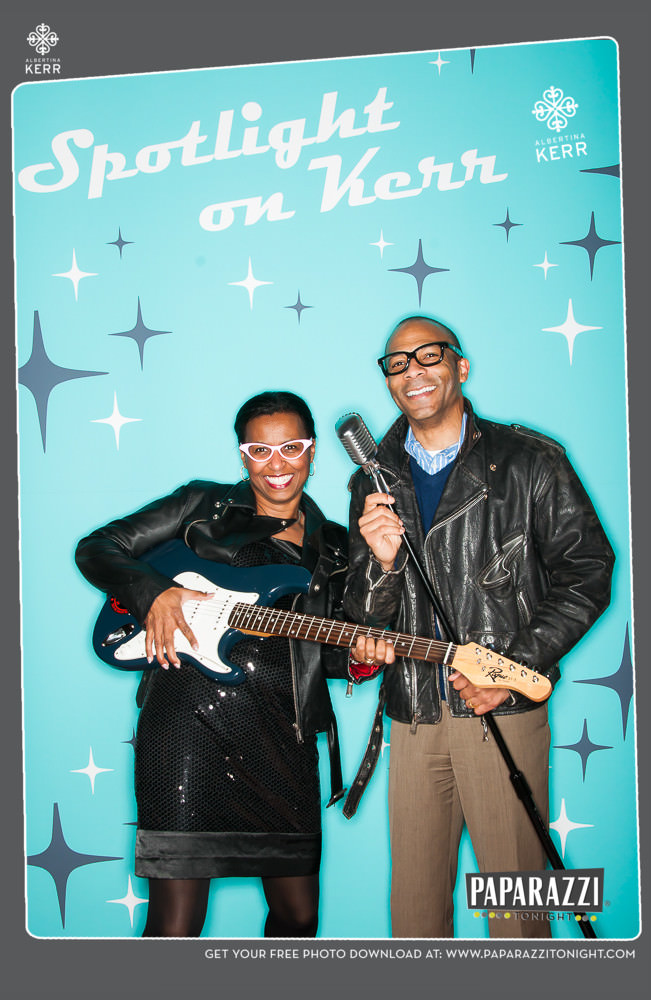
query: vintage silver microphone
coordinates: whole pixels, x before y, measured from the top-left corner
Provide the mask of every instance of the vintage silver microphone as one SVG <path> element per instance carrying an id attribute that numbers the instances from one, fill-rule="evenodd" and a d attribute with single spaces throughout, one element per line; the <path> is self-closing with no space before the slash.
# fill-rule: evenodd
<path id="1" fill-rule="evenodd" d="M 348 455 L 354 463 L 362 468 L 364 472 L 372 478 L 378 492 L 389 492 L 388 488 L 381 473 L 379 464 L 376 458 L 378 446 L 360 415 L 356 413 L 350 413 L 342 416 L 335 425 L 335 431 Z"/>
<path id="2" fill-rule="evenodd" d="M 352 461 L 361 467 L 366 474 L 373 480 L 377 492 L 391 493 L 383 477 L 376 457 L 378 446 L 360 415 L 356 413 L 350 413 L 341 417 L 335 426 L 335 431 Z M 452 634 L 442 608 L 428 577 L 415 551 L 406 531 L 402 536 L 402 540 L 419 574 L 437 614 L 441 625 L 451 639 Z M 394 505 L 393 510 L 400 516 Z"/>

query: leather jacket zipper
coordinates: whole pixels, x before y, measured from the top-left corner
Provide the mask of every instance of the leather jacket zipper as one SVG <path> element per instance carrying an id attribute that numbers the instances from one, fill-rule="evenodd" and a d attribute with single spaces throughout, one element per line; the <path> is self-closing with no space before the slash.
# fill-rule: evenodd
<path id="1" fill-rule="evenodd" d="M 410 732 L 415 735 L 418 723 L 418 718 L 416 709 L 417 703 L 417 672 L 413 660 L 410 668 L 412 680 L 412 720 L 410 728 Z"/>
<path id="2" fill-rule="evenodd" d="M 532 615 L 528 603 L 526 596 L 524 592 L 518 591 L 516 597 L 517 603 L 519 605 L 523 620 L 523 625 L 527 626 L 531 620 Z"/>
<path id="3" fill-rule="evenodd" d="M 292 685 L 295 714 L 295 720 L 294 727 L 296 734 L 297 740 L 300 744 L 304 742 L 302 732 L 300 726 L 300 717 L 297 690 L 296 681 L 296 666 L 293 645 L 293 641 L 289 639 L 289 645 Z M 292 602 L 292 611 L 296 610 L 297 601 L 301 595 L 297 594 Z"/>
<path id="4" fill-rule="evenodd" d="M 437 529 L 446 525 L 465 513 L 488 496 L 488 488 L 484 487 L 482 491 L 472 497 L 464 504 L 445 518 L 431 527 L 425 539 L 424 547 L 425 559 L 431 584 L 433 585 L 434 575 L 428 554 L 428 542 L 431 536 Z M 413 680 L 412 689 L 413 694 L 412 709 L 412 722 L 411 731 L 414 732 L 417 724 L 416 717 L 417 694 L 416 673 L 415 668 L 412 663 L 412 676 Z M 446 676 L 444 674 L 445 694 L 449 704 L 449 687 Z"/>
<path id="5" fill-rule="evenodd" d="M 431 534 L 438 529 L 446 525 L 473 507 L 478 503 L 487 498 L 488 494 L 488 489 L 486 486 L 482 491 L 471 498 L 462 506 L 442 520 L 432 525 L 425 541 L 425 546 Z"/>

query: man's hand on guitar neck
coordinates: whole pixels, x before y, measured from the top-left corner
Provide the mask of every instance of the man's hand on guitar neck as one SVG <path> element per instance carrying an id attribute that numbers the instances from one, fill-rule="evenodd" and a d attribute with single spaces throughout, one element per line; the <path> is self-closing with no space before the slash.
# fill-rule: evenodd
<path id="1" fill-rule="evenodd" d="M 371 637 L 360 635 L 351 650 L 351 659 L 349 665 L 349 673 L 353 681 L 359 683 L 374 676 L 381 667 L 395 661 L 395 649 L 391 643 L 382 639 L 376 641 Z M 505 687 L 494 687 L 488 688 L 475 686 L 466 676 L 455 670 L 449 675 L 449 679 L 469 709 L 474 711 L 475 715 L 480 716 L 497 707 L 509 698 L 510 690 Z"/>
<path id="2" fill-rule="evenodd" d="M 358 683 L 371 678 L 379 671 L 380 667 L 395 662 L 395 652 L 393 644 L 381 638 L 377 640 L 369 636 L 358 636 L 355 644 L 351 649 L 351 656 L 349 664 L 349 674 L 352 680 Z"/>
<path id="3" fill-rule="evenodd" d="M 195 651 L 199 649 L 197 641 L 183 614 L 182 605 L 188 601 L 207 601 L 214 595 L 178 587 L 170 587 L 159 595 L 153 602 L 145 619 L 146 636 L 145 640 L 146 654 L 148 663 L 153 662 L 154 654 L 161 668 L 168 669 L 170 663 L 178 669 L 181 664 L 175 648 L 174 634 L 177 629 L 183 634 Z"/>
<path id="4" fill-rule="evenodd" d="M 510 690 L 505 687 L 481 688 L 474 685 L 462 674 L 455 670 L 449 675 L 449 679 L 465 703 L 467 707 L 474 711 L 475 715 L 480 716 L 496 708 L 510 697 Z"/>

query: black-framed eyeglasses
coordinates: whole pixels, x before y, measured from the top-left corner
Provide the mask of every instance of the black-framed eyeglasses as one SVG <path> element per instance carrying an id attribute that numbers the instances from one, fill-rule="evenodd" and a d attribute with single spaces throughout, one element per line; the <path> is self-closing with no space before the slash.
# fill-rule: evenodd
<path id="1" fill-rule="evenodd" d="M 460 357 L 463 357 L 462 350 L 449 342 L 432 342 L 418 346 L 414 351 L 403 351 L 393 352 L 378 359 L 377 363 L 386 377 L 401 374 L 407 370 L 412 359 L 416 360 L 419 365 L 426 367 L 437 365 L 443 360 L 445 349 L 450 350 Z"/>

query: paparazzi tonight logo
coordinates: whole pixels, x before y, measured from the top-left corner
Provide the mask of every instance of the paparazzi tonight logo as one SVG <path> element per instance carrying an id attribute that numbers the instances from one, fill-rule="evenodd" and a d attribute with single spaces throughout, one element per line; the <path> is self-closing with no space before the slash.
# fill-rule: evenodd
<path id="1" fill-rule="evenodd" d="M 27 42 L 36 55 L 26 57 L 25 66 L 25 72 L 26 76 L 50 77 L 60 75 L 61 66 L 59 57 L 50 56 L 51 51 L 56 47 L 60 40 L 56 32 L 47 24 L 41 22 L 27 37 Z"/>
<path id="2" fill-rule="evenodd" d="M 603 908 L 603 887 L 604 869 L 577 870 L 524 872 L 507 872 L 472 874 L 466 874 L 467 905 L 470 910 L 489 909 L 516 912 L 536 910 L 541 911 L 582 911 L 601 912 Z"/>
<path id="3" fill-rule="evenodd" d="M 535 155 L 538 163 L 549 163 L 559 160 L 569 159 L 578 160 L 588 156 L 587 142 L 583 132 L 573 127 L 579 105 L 573 96 L 566 95 L 560 87 L 551 85 L 535 103 L 531 113 L 539 123 L 545 126 L 545 130 L 535 141 Z"/>

